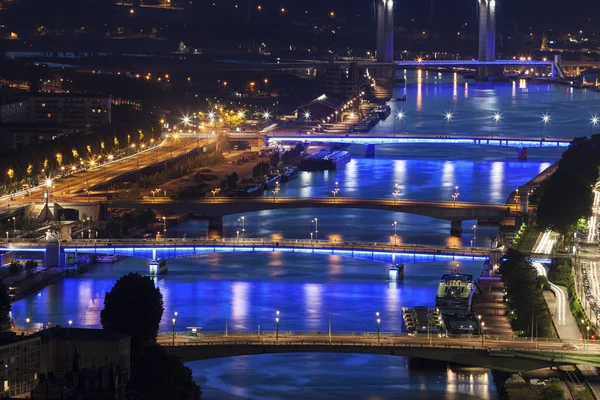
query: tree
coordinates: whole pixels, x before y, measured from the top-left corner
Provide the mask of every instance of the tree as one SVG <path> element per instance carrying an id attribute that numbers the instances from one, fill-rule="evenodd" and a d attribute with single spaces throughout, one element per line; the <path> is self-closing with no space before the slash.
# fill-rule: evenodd
<path id="1" fill-rule="evenodd" d="M 235 171 L 231 173 L 233 174 L 228 175 L 227 178 L 227 186 L 231 189 L 235 189 L 237 186 L 237 182 L 239 178 L 236 172 Z"/>
<path id="2" fill-rule="evenodd" d="M 132 229 L 135 227 L 135 220 L 134 216 L 130 213 L 127 212 L 122 215 L 121 225 L 121 229 L 123 233 L 127 233 Z"/>
<path id="3" fill-rule="evenodd" d="M 253 167 L 253 177 L 261 177 L 268 171 L 270 167 L 269 163 L 262 161 Z"/>
<path id="4" fill-rule="evenodd" d="M 25 264 L 25 268 L 27 272 L 27 274 L 30 274 L 33 270 L 33 269 L 37 268 L 38 264 L 35 260 L 27 260 Z"/>
<path id="5" fill-rule="evenodd" d="M 8 292 L 7 287 L 0 281 L 0 332 L 6 332 L 11 331 L 12 326 L 12 322 L 10 317 L 11 307 L 11 303 L 10 296 Z"/>
<path id="6" fill-rule="evenodd" d="M 564 398 L 564 391 L 562 387 L 557 383 L 551 383 L 545 387 L 544 390 L 544 394 L 543 398 L 546 400 L 563 400 Z"/>
<path id="7" fill-rule="evenodd" d="M 196 400 L 201 399 L 201 392 L 200 388 L 194 381 L 190 369 L 184 365 L 176 356 L 166 354 L 164 349 L 159 346 L 152 346 L 145 349 L 140 357 L 137 361 L 132 369 L 131 379 L 127 386 L 129 397 L 136 399 L 169 400 L 171 399 L 190 400 Z"/>
<path id="8" fill-rule="evenodd" d="M 158 334 L 159 324 L 164 310 L 162 294 L 150 277 L 145 277 L 137 273 L 131 273 L 121 277 L 106 295 L 104 302 L 104 308 L 101 312 L 101 323 L 104 329 L 120 332 L 131 336 L 132 354 L 137 354 L 141 346 L 154 343 Z"/>
<path id="9" fill-rule="evenodd" d="M 9 265 L 8 270 L 11 275 L 16 275 L 20 273 L 22 269 L 22 267 L 21 263 L 16 260 L 13 260 Z"/>
<path id="10" fill-rule="evenodd" d="M 279 165 L 280 157 L 279 152 L 275 152 L 271 155 L 270 160 L 270 165 L 274 167 L 277 167 L 278 163 Z"/>

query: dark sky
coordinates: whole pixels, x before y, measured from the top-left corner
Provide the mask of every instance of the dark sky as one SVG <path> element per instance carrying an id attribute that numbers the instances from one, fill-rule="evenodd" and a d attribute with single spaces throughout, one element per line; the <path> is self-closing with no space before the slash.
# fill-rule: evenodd
<path id="1" fill-rule="evenodd" d="M 521 30 L 526 31 L 531 26 L 537 31 L 562 28 L 564 31 L 572 29 L 583 29 L 587 30 L 591 27 L 600 30 L 600 0 L 573 0 L 569 2 L 553 0 L 497 0 L 499 11 L 499 25 L 516 26 Z M 335 11 L 338 15 L 349 18 L 358 16 L 369 18 L 372 10 L 372 1 L 366 0 L 251 0 L 253 4 L 261 4 L 266 7 L 273 8 L 287 7 L 292 13 L 301 12 L 305 9 L 315 13 L 325 13 L 329 10 Z M 470 25 L 476 23 L 476 0 L 434 0 L 434 6 L 435 24 L 442 30 L 452 30 L 466 22 Z M 430 0 L 398 0 L 397 5 L 397 11 L 396 18 L 399 26 L 407 26 L 413 18 L 420 28 L 427 26 L 428 17 L 430 8 Z M 245 6 L 246 0 L 215 0 L 223 2 L 230 1 Z"/>

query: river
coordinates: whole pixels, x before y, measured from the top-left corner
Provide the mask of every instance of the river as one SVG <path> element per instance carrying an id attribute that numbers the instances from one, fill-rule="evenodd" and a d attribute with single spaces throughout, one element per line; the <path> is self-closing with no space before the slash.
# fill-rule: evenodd
<path id="1" fill-rule="evenodd" d="M 205 331 L 240 330 L 274 330 L 275 310 L 281 311 L 280 330 L 327 331 L 330 318 L 333 331 L 375 331 L 375 312 L 381 312 L 382 332 L 401 330 L 401 307 L 432 305 L 440 275 L 458 266 L 463 271 L 477 275 L 482 266 L 474 262 L 408 263 L 405 281 L 394 285 L 386 281 L 387 265 L 344 257 L 275 253 L 216 254 L 169 260 L 169 274 L 156 281 L 166 301 L 161 330 L 169 331 L 173 314 L 177 310 L 177 329 L 200 325 Z M 426 399 L 498 399 L 489 370 L 454 369 L 433 365 L 423 368 L 407 358 L 365 355 L 294 354 L 251 356 L 188 363 L 196 379 L 202 385 L 206 399 L 264 400 L 285 399 L 396 399 L 400 397 Z M 400 198 L 426 200 L 450 200 L 455 186 L 459 186 L 460 200 L 502 204 L 516 187 L 527 182 L 561 156 L 559 149 L 530 149 L 528 162 L 516 162 L 516 149 L 452 145 L 377 146 L 375 159 L 361 158 L 361 147 L 352 147 L 353 160 L 336 171 L 307 173 L 281 186 L 281 196 L 329 197 L 337 181 L 341 197 L 391 197 L 395 183 L 400 187 Z M 585 136 L 592 130 L 588 118 L 596 112 L 599 94 L 548 85 L 521 84 L 486 84 L 453 82 L 453 75 L 421 74 L 421 84 L 414 83 L 417 77 L 410 74 L 408 86 L 397 89 L 397 95 L 407 94 L 407 103 L 393 102 L 392 106 L 407 113 L 399 129 L 419 133 L 441 133 L 443 112 L 453 112 L 453 121 L 444 127 L 451 134 L 491 134 L 492 113 L 500 112 L 503 117 L 494 134 L 537 137 L 543 128 L 543 136 Z M 279 211 L 275 210 L 244 215 L 245 237 L 308 239 L 315 228 L 311 220 L 317 217 L 319 238 L 389 242 L 394 225 L 402 243 L 440 244 L 488 246 L 498 229 L 465 222 L 462 237 L 451 239 L 449 222 L 419 216 L 366 210 L 303 209 Z M 34 322 L 63 324 L 72 319 L 75 326 L 99 327 L 104 295 L 122 274 L 130 271 L 147 272 L 147 260 L 127 259 L 111 265 L 97 267 L 82 276 L 67 278 L 13 304 L 13 315 L 18 325 L 28 316 Z M 196 237 L 206 235 L 206 223 L 192 220 L 169 230 L 169 235 Z M 224 218 L 224 235 L 235 238 L 240 227 L 242 214 Z M 374 130 L 387 133 L 395 127 L 392 116 Z M 551 114 L 551 123 L 545 126 L 540 123 L 542 112 Z"/>

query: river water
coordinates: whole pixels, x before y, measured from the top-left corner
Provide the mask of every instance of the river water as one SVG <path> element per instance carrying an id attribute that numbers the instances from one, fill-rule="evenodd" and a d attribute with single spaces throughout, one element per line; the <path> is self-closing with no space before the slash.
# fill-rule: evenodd
<path id="1" fill-rule="evenodd" d="M 375 331 L 375 312 L 381 312 L 381 331 L 401 331 L 401 307 L 432 305 L 440 276 L 454 268 L 477 275 L 482 266 L 474 262 L 407 263 L 405 282 L 390 284 L 386 279 L 387 264 L 343 257 L 275 252 L 216 254 L 169 260 L 169 274 L 156 281 L 164 296 L 165 310 L 161 330 L 170 331 L 172 314 L 177 311 L 177 329 L 199 325 L 206 331 L 241 330 L 274 330 L 275 310 L 281 311 L 280 330 L 327 331 L 330 319 L 333 331 Z M 406 358 L 368 355 L 293 354 L 250 356 L 188 363 L 208 399 L 264 400 L 283 399 L 396 399 L 400 397 L 426 399 L 498 399 L 489 370 L 454 369 L 433 365 L 423 367 Z M 354 160 L 336 171 L 307 173 L 281 186 L 281 196 L 329 197 L 337 181 L 341 196 L 391 198 L 394 185 L 399 184 L 401 199 L 450 200 L 455 186 L 459 186 L 460 200 L 502 204 L 516 187 L 525 183 L 560 157 L 559 149 L 529 149 L 529 162 L 516 162 L 516 149 L 451 145 L 378 146 L 375 159 L 361 158 L 361 147 L 351 148 Z M 407 113 L 401 130 L 440 133 L 443 112 L 454 111 L 455 119 L 446 129 L 453 133 L 491 133 L 491 113 L 499 111 L 504 116 L 494 133 L 536 137 L 540 132 L 541 112 L 549 112 L 552 118 L 543 135 L 572 137 L 590 134 L 589 116 L 598 111 L 599 94 L 545 85 L 453 83 L 452 74 L 437 80 L 437 75 L 422 73 L 421 84 L 410 83 L 396 94 L 407 94 L 407 103 L 392 103 Z M 351 209 L 301 209 L 281 211 L 266 211 L 244 215 L 243 234 L 248 237 L 308 239 L 315 228 L 311 220 L 318 218 L 318 238 L 389 242 L 394 222 L 401 242 L 435 244 L 488 246 L 498 228 L 479 226 L 472 230 L 473 222 L 465 222 L 462 238 L 450 238 L 449 222 L 407 214 Z M 13 315 L 18 325 L 28 316 L 34 322 L 65 325 L 71 319 L 76 326 L 99 327 L 104 295 L 122 274 L 132 271 L 147 273 L 147 260 L 130 258 L 111 265 L 99 266 L 83 276 L 66 278 L 13 305 Z M 207 224 L 192 220 L 168 230 L 170 236 L 205 237 Z M 224 235 L 234 238 L 242 227 L 240 214 L 224 218 Z M 392 131 L 394 122 L 391 117 L 375 130 Z"/>

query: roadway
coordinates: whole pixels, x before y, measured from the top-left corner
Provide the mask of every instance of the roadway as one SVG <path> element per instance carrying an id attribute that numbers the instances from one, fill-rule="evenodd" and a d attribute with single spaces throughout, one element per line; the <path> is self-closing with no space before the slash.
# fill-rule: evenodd
<path id="1" fill-rule="evenodd" d="M 274 331 L 252 332 L 216 333 L 212 332 L 191 338 L 186 336 L 169 334 L 160 335 L 156 340 L 160 345 L 167 346 L 168 351 L 181 357 L 185 361 L 254 354 L 301 352 L 330 352 L 363 353 L 417 357 L 504 370 L 523 371 L 558 365 L 580 363 L 600 365 L 600 344 L 590 344 L 584 347 L 578 347 L 572 343 L 556 340 L 541 340 L 531 341 L 526 338 L 478 336 L 474 335 L 458 335 L 451 337 L 422 334 L 413 337 L 402 333 L 379 332 L 329 332 L 309 333 L 289 332 L 279 329 Z"/>
<path id="2" fill-rule="evenodd" d="M 374 199 L 339 197 L 321 198 L 302 198 L 274 196 L 270 197 L 249 198 L 229 197 L 214 197 L 178 200 L 162 198 L 149 198 L 138 200 L 111 201 L 106 203 L 108 207 L 121 208 L 134 208 L 139 207 L 152 208 L 162 211 L 173 211 L 188 212 L 207 217 L 220 217 L 226 215 L 259 211 L 269 209 L 305 208 L 326 207 L 375 209 L 389 211 L 406 212 L 454 221 L 484 219 L 501 220 L 511 214 L 510 207 L 504 205 L 484 204 L 467 202 L 406 200 L 406 199 Z"/>
<path id="3" fill-rule="evenodd" d="M 67 174 L 52 180 L 52 187 L 48 190 L 49 196 L 49 202 L 61 201 L 84 202 L 88 201 L 85 191 L 97 186 L 108 183 L 124 175 L 153 165 L 158 164 L 183 155 L 194 149 L 207 145 L 210 140 L 197 140 L 185 138 L 165 140 L 157 145 L 116 160 L 107 162 L 77 173 Z M 10 212 L 10 209 L 35 202 L 43 203 L 46 188 L 44 184 L 26 191 L 21 191 L 11 196 L 0 197 L 0 213 Z"/>

